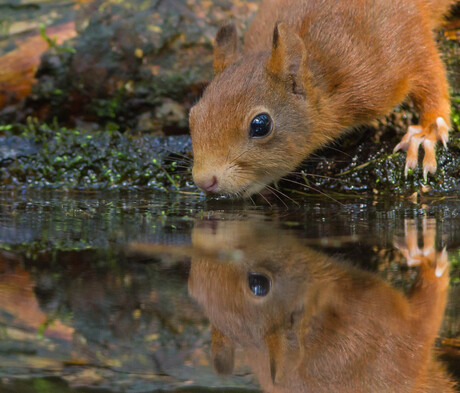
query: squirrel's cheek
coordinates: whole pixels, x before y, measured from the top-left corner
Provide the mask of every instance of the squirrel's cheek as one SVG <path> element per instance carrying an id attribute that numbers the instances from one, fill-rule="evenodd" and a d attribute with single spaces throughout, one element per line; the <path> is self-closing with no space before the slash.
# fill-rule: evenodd
<path id="1" fill-rule="evenodd" d="M 210 160 L 203 164 L 201 162 L 194 165 L 192 173 L 195 184 L 203 191 L 206 193 L 217 194 L 238 194 L 243 192 L 254 180 L 250 172 L 243 171 L 236 165 L 229 164 L 227 163 L 223 165 Z"/>

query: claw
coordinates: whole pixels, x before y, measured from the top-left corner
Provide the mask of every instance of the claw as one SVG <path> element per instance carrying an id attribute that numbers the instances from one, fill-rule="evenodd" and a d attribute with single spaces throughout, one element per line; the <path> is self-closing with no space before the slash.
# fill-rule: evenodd
<path id="1" fill-rule="evenodd" d="M 402 142 L 401 142 L 397 144 L 393 150 L 393 153 L 395 153 L 400 150 L 402 149 Z"/>
<path id="2" fill-rule="evenodd" d="M 426 184 L 428 173 L 435 173 L 437 168 L 435 149 L 436 144 L 439 139 L 447 149 L 447 145 L 449 126 L 443 117 L 438 117 L 435 123 L 423 128 L 420 126 L 409 126 L 407 131 L 401 140 L 395 147 L 393 151 L 403 150 L 407 151 L 406 162 L 404 172 L 406 178 L 409 170 L 416 168 L 418 161 L 418 152 L 421 143 L 423 143 L 425 153 L 423 163 L 423 177 Z"/>
<path id="3" fill-rule="evenodd" d="M 447 149 L 448 134 L 449 128 L 446 122 L 443 117 L 437 117 L 436 121 L 438 132 L 439 139 L 441 140 L 445 148 Z"/>
<path id="4" fill-rule="evenodd" d="M 418 152 L 419 146 L 422 141 L 422 138 L 416 136 L 412 136 L 410 141 L 408 145 L 409 145 L 407 152 L 405 170 L 405 174 L 406 178 L 407 176 L 408 169 L 412 169 L 416 168 L 418 159 Z"/>
<path id="5" fill-rule="evenodd" d="M 447 255 L 446 247 L 444 247 L 436 264 L 435 274 L 438 278 L 442 277 L 448 266 L 448 262 Z"/>
<path id="6" fill-rule="evenodd" d="M 422 132 L 422 128 L 419 126 L 409 126 L 407 132 L 403 137 L 400 143 L 397 144 L 393 151 L 394 152 L 395 152 L 401 149 L 402 150 L 406 151 L 410 149 L 413 138 L 413 135 L 417 134 L 421 132 Z"/>
<path id="7" fill-rule="evenodd" d="M 395 239 L 394 244 L 396 248 L 400 251 L 406 260 L 407 266 L 411 267 L 416 266 L 423 266 L 428 267 L 433 274 L 438 278 L 449 276 L 446 273 L 449 267 L 448 258 L 446 247 L 440 252 L 435 251 L 436 223 L 434 219 L 423 219 L 423 241 L 424 245 L 421 249 L 418 245 L 418 232 L 415 220 L 405 220 L 404 225 L 404 240 L 400 239 Z M 448 283 L 448 279 L 446 279 L 446 286 Z"/>
<path id="8" fill-rule="evenodd" d="M 442 142 L 445 149 L 447 149 L 447 140 L 443 139 L 442 138 Z"/>
<path id="9" fill-rule="evenodd" d="M 404 177 L 407 178 L 408 172 L 409 167 L 407 161 L 406 162 L 404 170 Z"/>
<path id="10" fill-rule="evenodd" d="M 423 162 L 423 174 L 425 182 L 427 181 L 427 176 L 428 172 L 434 174 L 436 171 L 437 166 L 435 154 L 435 150 L 434 145 L 435 143 L 428 139 L 425 139 L 423 143 L 425 154 Z"/>
<path id="11" fill-rule="evenodd" d="M 444 273 L 447 267 L 447 265 L 445 264 L 442 266 L 437 266 L 435 270 L 435 273 L 436 277 L 441 278 Z"/>

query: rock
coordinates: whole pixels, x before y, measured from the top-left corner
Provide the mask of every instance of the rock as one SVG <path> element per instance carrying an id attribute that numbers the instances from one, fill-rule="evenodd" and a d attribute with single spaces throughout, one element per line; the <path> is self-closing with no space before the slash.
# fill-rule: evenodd
<path id="1" fill-rule="evenodd" d="M 137 120 L 136 131 L 140 132 L 141 133 L 150 133 L 154 135 L 164 135 L 161 130 L 159 130 L 158 122 L 154 121 L 153 114 L 149 111 L 150 112 L 145 112 L 138 116 Z"/>
<path id="2" fill-rule="evenodd" d="M 6 137 L 0 136 L 0 163 L 2 164 L 25 157 L 30 157 L 37 154 L 39 151 L 39 147 L 31 140 L 20 138 L 22 137 L 14 136 Z"/>
<path id="3" fill-rule="evenodd" d="M 36 75 L 38 82 L 18 112 L 17 121 L 25 122 L 25 117 L 21 113 L 31 114 L 40 120 L 48 122 L 55 118 L 62 124 L 73 127 L 79 122 L 97 121 L 103 129 L 106 124 L 117 124 L 121 130 L 151 129 L 155 132 L 175 133 L 187 131 L 185 115 L 212 76 L 212 41 L 220 23 L 232 17 L 243 31 L 245 23 L 255 12 L 257 3 L 252 1 L 242 4 L 233 0 L 222 0 L 215 2 L 204 0 L 173 0 L 165 1 L 123 0 L 117 1 L 103 0 L 82 5 L 75 18 L 78 35 L 63 47 L 56 45 L 45 54 Z M 139 116 L 147 112 L 155 113 L 155 124 L 150 124 L 146 114 L 139 121 Z M 165 114 L 169 107 L 173 101 L 172 114 Z"/>

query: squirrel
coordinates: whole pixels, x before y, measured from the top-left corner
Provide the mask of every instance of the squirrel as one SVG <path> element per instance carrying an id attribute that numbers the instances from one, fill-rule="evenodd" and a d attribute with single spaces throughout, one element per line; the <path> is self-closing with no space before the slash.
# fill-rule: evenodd
<path id="1" fill-rule="evenodd" d="M 257 377 L 263 391 L 269 393 L 313 392 L 318 393 L 394 392 L 401 393 L 455 393 L 455 385 L 433 353 L 434 341 L 441 326 L 447 299 L 449 278 L 447 252 L 434 251 L 435 226 L 428 223 L 422 251 L 417 248 L 417 227 L 408 225 L 405 240 L 397 245 L 410 266 L 418 265 L 418 277 L 407 295 L 396 289 L 375 274 L 361 270 L 302 244 L 295 236 L 287 232 L 280 233 L 275 223 L 252 221 L 215 221 L 206 226 L 206 222 L 199 222 L 192 231 L 193 246 L 208 252 L 192 257 L 188 286 L 190 295 L 201 305 L 211 324 L 211 361 L 218 374 L 232 374 L 235 365 L 248 365 Z"/>
<path id="2" fill-rule="evenodd" d="M 196 185 L 205 192 L 247 198 L 292 171 L 314 151 L 355 127 L 368 124 L 387 113 L 407 97 L 411 97 L 420 115 L 420 125 L 411 125 L 395 149 L 407 151 L 405 172 L 417 166 L 419 146 L 424 148 L 423 171 L 425 182 L 428 173 L 436 173 L 435 146 L 439 140 L 446 146 L 450 124 L 450 101 L 445 69 L 433 33 L 455 0 L 265 0 L 245 34 L 243 52 L 239 53 L 237 32 L 234 24 L 225 24 L 217 32 L 214 50 L 214 78 L 199 101 L 190 111 L 189 122 L 194 155 L 193 176 Z"/>

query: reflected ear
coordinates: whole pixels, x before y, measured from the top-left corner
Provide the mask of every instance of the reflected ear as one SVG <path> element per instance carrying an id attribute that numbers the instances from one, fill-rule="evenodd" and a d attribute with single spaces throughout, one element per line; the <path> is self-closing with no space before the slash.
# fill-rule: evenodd
<path id="1" fill-rule="evenodd" d="M 269 354 L 270 374 L 274 385 L 283 384 L 286 380 L 298 367 L 301 360 L 302 351 L 300 346 L 301 344 L 298 339 L 300 332 L 299 333 L 300 323 L 299 316 L 294 311 L 291 316 L 290 326 L 286 329 L 281 328 L 269 334 L 265 338 L 265 342 L 267 346 Z"/>
<path id="2" fill-rule="evenodd" d="M 227 375 L 233 373 L 234 363 L 234 355 L 235 351 L 233 343 L 217 329 L 212 325 L 211 336 L 211 353 L 212 361 L 214 368 L 218 374 Z"/>
<path id="3" fill-rule="evenodd" d="M 283 23 L 278 23 L 275 27 L 273 35 L 272 51 L 269 59 L 267 63 L 267 68 L 268 72 L 289 85 L 293 93 L 301 95 L 305 95 L 303 83 L 304 75 L 304 65 L 306 57 L 306 51 L 305 46 L 298 34 L 293 31 Z"/>
<path id="4" fill-rule="evenodd" d="M 234 23 L 229 23 L 220 27 L 217 33 L 215 42 L 214 53 L 214 64 L 213 62 L 214 72 L 216 75 L 220 73 L 229 65 L 236 61 L 238 56 L 238 41 L 236 27 Z"/>

